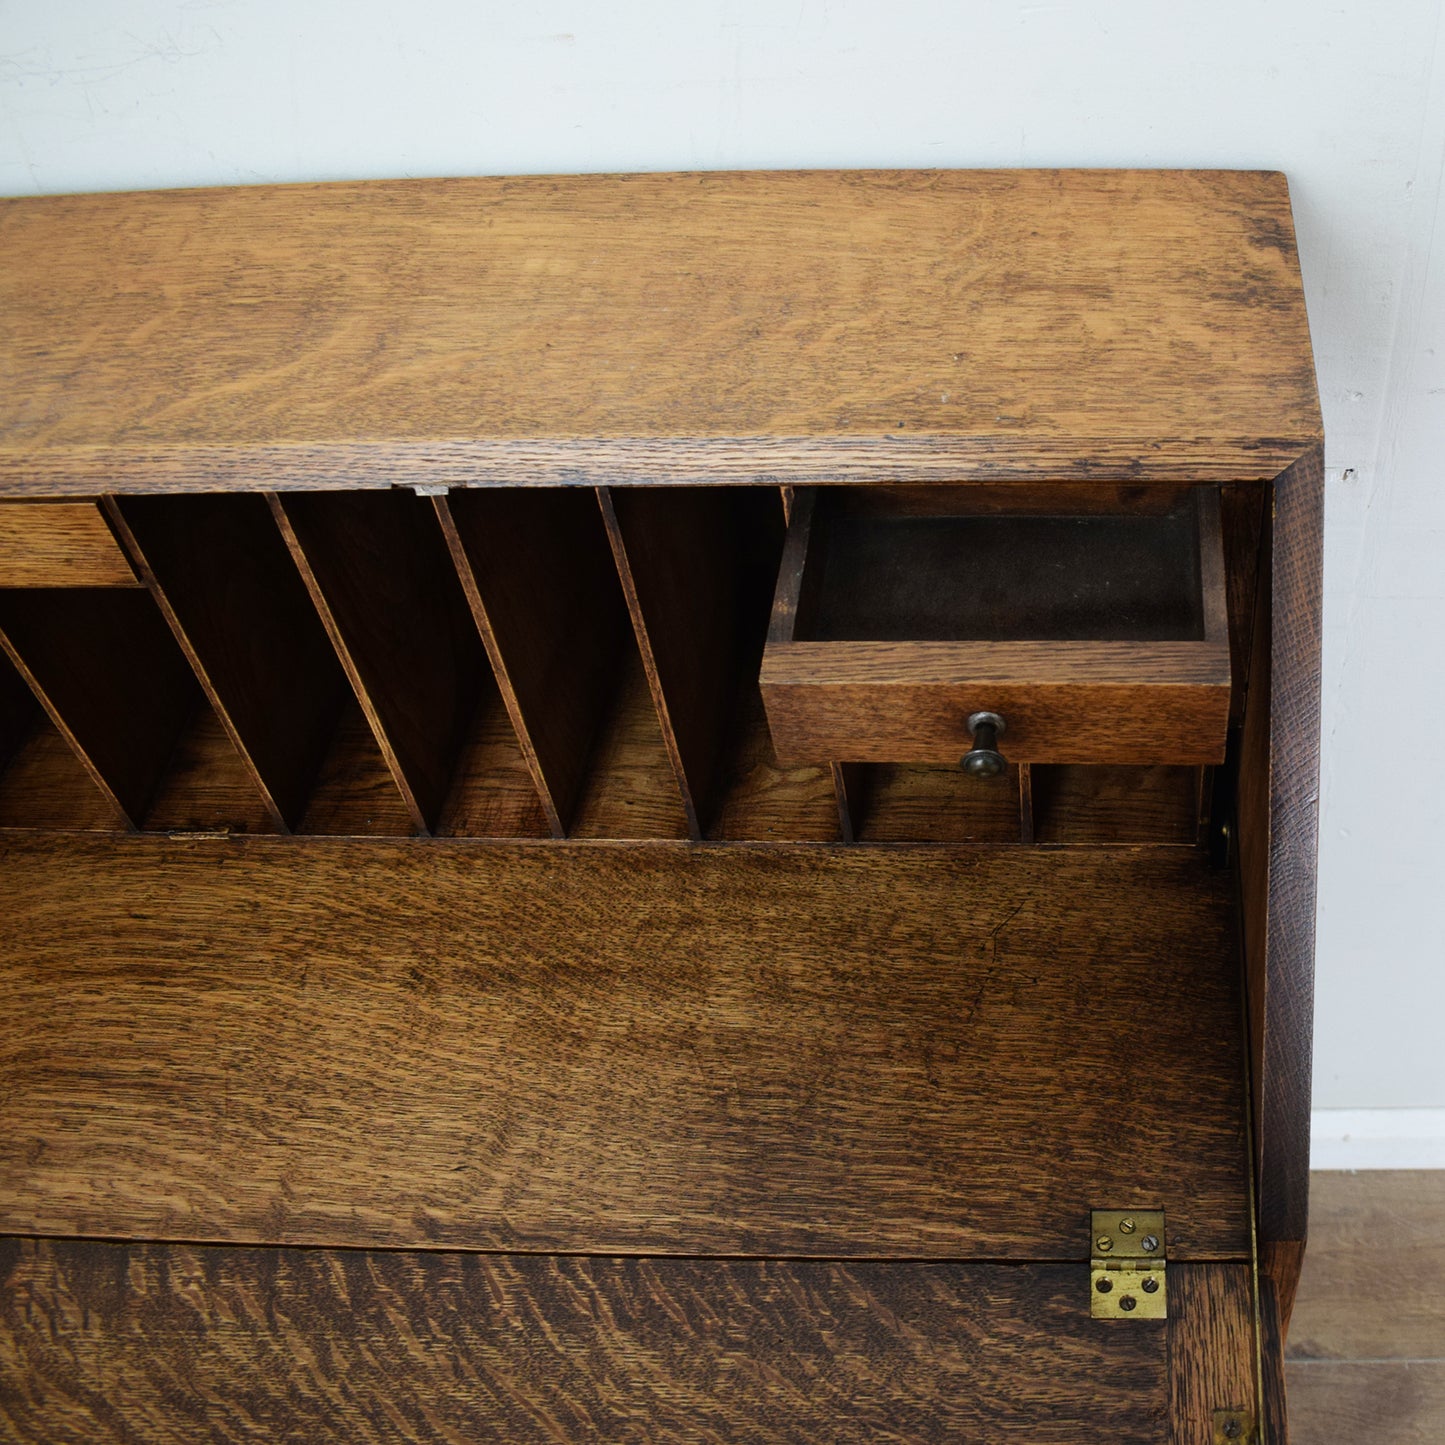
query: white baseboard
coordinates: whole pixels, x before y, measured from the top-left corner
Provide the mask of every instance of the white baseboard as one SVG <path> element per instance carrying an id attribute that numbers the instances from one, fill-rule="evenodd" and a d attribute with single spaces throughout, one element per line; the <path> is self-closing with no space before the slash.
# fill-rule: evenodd
<path id="1" fill-rule="evenodd" d="M 1445 1168 L 1445 1108 L 1403 1109 L 1315 1110 L 1311 1120 L 1311 1168 L 1317 1170 L 1422 1169 Z"/>

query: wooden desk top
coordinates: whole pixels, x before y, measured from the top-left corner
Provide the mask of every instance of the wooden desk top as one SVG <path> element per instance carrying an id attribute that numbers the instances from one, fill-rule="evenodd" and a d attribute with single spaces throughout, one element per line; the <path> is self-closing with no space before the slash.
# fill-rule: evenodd
<path id="1" fill-rule="evenodd" d="M 927 171 L 648 175 L 370 182 L 0 201 L 0 492 L 10 495 L 131 490 L 528 483 L 929 481 L 966 477 L 1239 480 L 1273 477 L 1319 438 L 1321 427 L 1286 182 L 1279 173 L 1185 171 Z"/>

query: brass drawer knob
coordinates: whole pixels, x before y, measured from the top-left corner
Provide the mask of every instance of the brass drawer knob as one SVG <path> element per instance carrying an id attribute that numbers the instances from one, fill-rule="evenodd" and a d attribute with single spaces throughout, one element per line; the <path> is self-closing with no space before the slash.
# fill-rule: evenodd
<path id="1" fill-rule="evenodd" d="M 991 778 L 1001 775 L 1007 767 L 1005 759 L 997 749 L 998 738 L 1007 730 L 1003 717 L 993 712 L 982 711 L 971 714 L 966 722 L 974 744 L 962 760 L 963 770 L 972 777 Z"/>

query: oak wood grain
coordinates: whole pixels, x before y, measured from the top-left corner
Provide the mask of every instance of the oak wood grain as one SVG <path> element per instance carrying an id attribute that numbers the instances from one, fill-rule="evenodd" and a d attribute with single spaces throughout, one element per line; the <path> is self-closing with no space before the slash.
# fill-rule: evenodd
<path id="1" fill-rule="evenodd" d="M 864 762 L 956 763 L 971 745 L 966 718 L 977 710 L 996 711 L 1008 721 L 1002 748 L 1011 761 L 1134 765 L 1218 763 L 1224 759 L 1230 691 L 1228 643 L 990 642 L 769 642 L 759 678 L 777 754 L 784 763 L 829 760 Z"/>
<path id="2" fill-rule="evenodd" d="M 589 768 L 584 778 L 570 829 L 571 836 L 578 839 L 681 840 L 691 835 L 673 765 L 667 751 L 651 690 L 637 649 L 631 646 L 623 651 L 614 694 L 602 717 Z"/>
<path id="3" fill-rule="evenodd" d="M 74 831 L 124 832 L 129 825 L 108 794 L 98 785 L 75 752 L 47 715 L 41 711 L 0 775 L 0 828 L 30 830 L 38 828 Z"/>
<path id="4" fill-rule="evenodd" d="M 1258 1423 L 1261 1413 L 1255 1316 L 1251 1270 L 1247 1264 L 1208 1266 L 1174 1264 L 1168 1265 L 1169 1405 L 1169 1445 L 1215 1445 L 1214 1411 L 1237 1408 L 1247 1410 Z"/>
<path id="5" fill-rule="evenodd" d="M 717 802 L 707 836 L 714 839 L 745 841 L 836 841 L 840 835 L 838 804 L 831 767 L 814 765 L 786 768 L 779 764 L 774 753 L 761 698 L 756 686 L 742 683 L 731 737 L 722 757 L 717 782 Z"/>
<path id="6" fill-rule="evenodd" d="M 1240 749 L 1237 811 L 1239 890 L 1248 993 L 1262 1260 L 1275 1276 L 1286 1332 L 1307 1228 L 1320 730 L 1320 668 L 1323 531 L 1323 452 L 1315 448 L 1276 480 L 1266 522 L 1264 558 L 1257 590 L 1253 646 Z"/>
<path id="7" fill-rule="evenodd" d="M 1198 841 L 1200 796 L 1199 769 L 1167 767 L 1091 767 L 1034 765 L 1030 770 L 1035 841 L 1050 844 L 1170 844 L 1192 846 Z"/>
<path id="8" fill-rule="evenodd" d="M 99 787 L 131 825 L 139 826 L 156 794 L 177 742 L 198 701 L 198 688 L 152 599 L 141 589 L 83 588 L 0 589 L 0 645 Z"/>
<path id="9" fill-rule="evenodd" d="M 1087 1211 L 1101 1200 L 1155 1198 L 1169 1211 L 1171 1258 L 1241 1258 L 1249 1251 L 1241 1059 L 1227 879 L 1190 854 L 923 849 L 336 841 L 255 837 L 213 842 L 0 839 L 0 912 L 13 923 L 0 974 L 9 1012 L 0 1063 L 8 1126 L 0 1138 L 0 1228 L 19 1232 L 230 1241 L 588 1251 L 1084 1259 Z M 1141 997 L 1170 1000 L 1139 1027 Z"/>
<path id="10" fill-rule="evenodd" d="M 604 527 L 593 497 L 588 492 L 507 488 L 435 499 L 436 511 L 544 810 L 557 837 L 565 837 L 572 824 L 602 720 L 608 709 L 624 653 L 630 649 L 625 602 L 613 566 Z"/>
<path id="11" fill-rule="evenodd" d="M 1103 1327 L 1079 1307 L 1081 1267 L 575 1258 L 243 1249 L 8 1240 L 0 1245 L 0 1428 L 14 1441 L 78 1442 L 333 1441 L 697 1442 L 934 1442 L 983 1439 L 1076 1445 L 1107 1418 L 1110 1438 L 1131 1445 L 1156 1445 L 1164 1438 L 1168 1366 L 1164 1330 Z"/>
<path id="12" fill-rule="evenodd" d="M 1018 844 L 1021 840 L 1017 770 L 1009 768 L 997 779 L 974 779 L 955 764 L 951 766 L 872 764 L 859 766 L 865 780 L 848 791 L 856 839 L 871 843 L 949 843 Z"/>
<path id="13" fill-rule="evenodd" d="M 95 502 L 8 502 L 0 505 L 0 587 L 71 587 L 140 586 L 139 581 Z"/>
<path id="14" fill-rule="evenodd" d="M 418 831 L 430 830 L 437 824 L 477 702 L 492 685 L 487 662 L 431 505 L 411 492 L 270 494 L 270 507 Z"/>
<path id="15" fill-rule="evenodd" d="M 347 689 L 343 672 L 263 496 L 217 495 L 109 497 L 110 516 L 280 829 L 297 825 L 328 748 Z"/>
<path id="16" fill-rule="evenodd" d="M 953 480 L 965 476 L 1231 481 L 1274 477 L 1321 434 L 1286 179 L 1267 172 L 1043 170 L 641 175 L 372 182 L 7 200 L 1 204 L 0 479 L 7 494 L 212 488 L 303 488 L 478 483 Z"/>
<path id="17" fill-rule="evenodd" d="M 616 565 L 693 836 L 700 839 L 712 832 L 724 791 L 725 752 L 752 693 L 784 541 L 781 498 L 773 489 L 653 488 L 619 491 L 600 487 L 598 495 Z"/>
<path id="18" fill-rule="evenodd" d="M 277 827 L 252 777 L 215 713 L 198 697 L 196 709 L 181 735 L 141 826 L 146 831 L 181 832 L 275 832 Z"/>
<path id="19" fill-rule="evenodd" d="M 552 830 L 502 698 L 488 679 L 488 688 L 475 711 L 455 769 L 451 790 L 435 832 L 441 837 L 497 838 L 543 838 L 552 836 Z"/>
<path id="20" fill-rule="evenodd" d="M 305 810 L 295 831 L 302 835 L 323 835 L 337 837 L 405 837 L 415 832 L 415 820 L 397 786 L 368 722 L 354 696 L 343 698 L 340 714 L 307 797 Z"/>

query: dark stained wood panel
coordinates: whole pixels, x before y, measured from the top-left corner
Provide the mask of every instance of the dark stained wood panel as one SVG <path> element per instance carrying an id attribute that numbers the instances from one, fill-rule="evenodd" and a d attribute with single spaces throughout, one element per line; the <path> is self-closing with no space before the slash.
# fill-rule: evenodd
<path id="1" fill-rule="evenodd" d="M 139 588 L 0 588 L 0 646 L 23 675 L 53 722 L 114 806 L 135 826 L 140 824 L 157 792 L 173 752 L 200 696 L 194 678 L 150 596 Z"/>
<path id="2" fill-rule="evenodd" d="M 1120 1445 L 1161 1445 L 1169 1371 L 1164 1327 L 1133 1329 L 1091 1321 L 1080 1303 L 1082 1267 L 570 1258 L 241 1249 L 9 1240 L 0 1247 L 0 1419 L 18 1439 L 93 1445 L 142 1439 L 155 1445 L 260 1438 L 282 1441 L 551 1442 L 925 1442 L 997 1440 L 1069 1445 L 1094 1437 L 1101 1416 Z"/>
<path id="3" fill-rule="evenodd" d="M 1084 1259 L 1088 1210 L 1100 1200 L 1155 1200 L 1169 1211 L 1171 1259 L 1243 1257 L 1249 1249 L 1237 995 L 1227 880 L 1194 856 L 1115 852 L 473 844 L 247 838 L 210 843 L 138 838 L 125 847 L 53 837 L 0 842 L 0 911 L 14 927 L 0 970 L 9 1016 L 0 1068 L 8 1122 L 0 1141 L 0 1228 L 16 1232 L 268 1242 L 621 1252 Z M 1141 1000 L 1168 1000 L 1140 1027 Z"/>
<path id="4" fill-rule="evenodd" d="M 390 486 L 427 482 L 950 481 L 962 476 L 1233 481 L 1273 477 L 1321 433 L 1286 178 L 1268 172 L 1040 170 L 641 175 L 373 182 L 6 200 L 0 207 L 0 315 L 5 318 L 0 379 L 0 483 L 8 493 L 148 489 Z"/>

